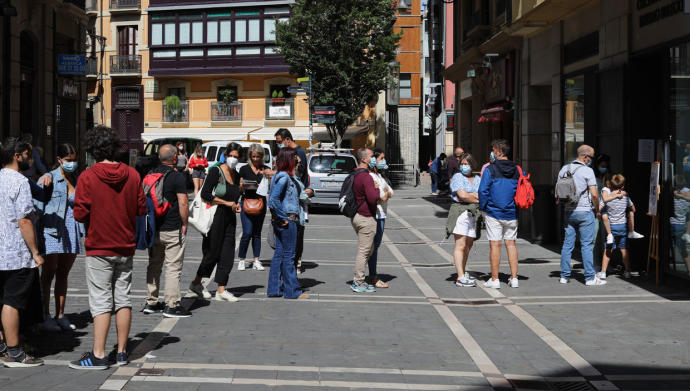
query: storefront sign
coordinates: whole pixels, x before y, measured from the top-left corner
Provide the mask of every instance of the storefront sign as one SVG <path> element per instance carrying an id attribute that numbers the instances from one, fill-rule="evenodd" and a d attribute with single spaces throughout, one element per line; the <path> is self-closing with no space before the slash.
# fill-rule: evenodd
<path id="1" fill-rule="evenodd" d="M 85 73 L 86 61 L 85 56 L 81 55 L 58 55 L 57 73 L 62 74 L 67 74 L 84 75 Z"/>
<path id="2" fill-rule="evenodd" d="M 58 78 L 58 96 L 63 98 L 78 99 L 80 94 L 79 93 L 79 85 L 75 81 L 70 79 Z"/>
<path id="3" fill-rule="evenodd" d="M 274 118 L 281 119 L 281 118 L 290 119 L 291 117 L 291 107 L 288 105 L 284 105 L 276 106 L 272 105 L 270 106 L 269 107 L 269 116 L 270 118 Z"/>
<path id="4" fill-rule="evenodd" d="M 683 0 L 674 0 L 673 2 L 659 7 L 639 16 L 639 26 L 642 27 L 655 23 L 682 12 L 687 12 L 687 1 Z M 642 1 L 642 2 L 652 4 L 651 0 Z M 638 10 L 641 10 L 640 2 L 638 2 Z"/>
<path id="5" fill-rule="evenodd" d="M 651 166 L 650 182 L 649 195 L 649 215 L 653 216 L 657 216 L 657 210 L 659 194 L 659 185 L 660 163 L 655 161 Z"/>

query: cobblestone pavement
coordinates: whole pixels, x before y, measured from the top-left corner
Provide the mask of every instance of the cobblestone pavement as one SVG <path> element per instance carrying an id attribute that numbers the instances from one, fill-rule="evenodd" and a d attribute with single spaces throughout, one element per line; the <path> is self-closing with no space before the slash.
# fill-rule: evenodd
<path id="1" fill-rule="evenodd" d="M 627 281 L 612 275 L 607 286 L 585 287 L 580 263 L 575 262 L 575 278 L 567 285 L 558 284 L 559 254 L 520 239 L 520 288 L 511 290 L 506 284 L 508 268 L 504 257 L 501 267 L 502 290 L 454 287 L 455 272 L 452 265 L 453 240 L 443 241 L 447 203 L 418 189 L 398 191 L 391 203 L 384 240 L 379 253 L 379 274 L 391 287 L 371 294 L 353 294 L 347 286 L 352 277 L 356 240 L 348 219 L 329 211 L 313 212 L 306 232 L 303 273 L 299 280 L 312 298 L 303 302 L 265 298 L 268 271 L 232 271 L 229 289 L 241 299 L 238 303 L 223 303 L 185 298 L 182 303 L 193 311 L 193 317 L 179 320 L 144 314 L 146 253 L 136 254 L 133 299 L 135 304 L 130 347 L 134 362 L 124 368 L 87 372 L 68 369 L 66 364 L 91 347 L 92 337 L 83 259 L 79 258 L 70 276 L 67 313 L 77 328 L 76 332 L 33 337 L 29 342 L 48 365 L 32 369 L 0 369 L 0 389 L 7 390 L 261 390 L 399 389 L 418 390 L 495 390 L 512 389 L 553 390 L 690 390 L 690 311 L 687 292 L 655 287 L 639 276 Z M 201 238 L 195 232 L 190 237 L 181 285 L 186 289 L 201 259 Z M 489 270 L 487 241 L 481 239 L 471 251 L 468 270 L 483 281 Z M 261 260 L 268 268 L 272 251 L 264 243 Z M 108 344 L 115 345 L 115 334 L 112 328 Z"/>

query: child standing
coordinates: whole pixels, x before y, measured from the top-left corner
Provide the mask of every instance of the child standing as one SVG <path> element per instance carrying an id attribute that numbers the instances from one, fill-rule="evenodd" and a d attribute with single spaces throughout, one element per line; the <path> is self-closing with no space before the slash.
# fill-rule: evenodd
<path id="1" fill-rule="evenodd" d="M 602 267 L 601 272 L 597 273 L 597 277 L 601 279 L 606 279 L 606 272 L 613 250 L 620 250 L 625 269 L 623 276 L 625 278 L 630 278 L 630 268 L 629 255 L 627 249 L 627 238 L 639 238 L 644 236 L 634 231 L 634 217 L 635 207 L 630 199 L 624 189 L 625 181 L 624 175 L 618 174 L 612 176 L 606 185 L 602 190 L 602 199 L 604 203 L 602 210 L 602 219 L 607 231 L 607 241 L 602 261 Z"/>

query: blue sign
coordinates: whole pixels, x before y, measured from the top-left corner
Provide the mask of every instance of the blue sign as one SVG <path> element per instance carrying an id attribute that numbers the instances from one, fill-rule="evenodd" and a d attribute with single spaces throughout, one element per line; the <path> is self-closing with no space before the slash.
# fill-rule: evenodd
<path id="1" fill-rule="evenodd" d="M 86 63 L 85 56 L 81 55 L 58 55 L 58 61 L 57 70 L 59 74 L 64 74 L 85 75 L 85 67 Z"/>

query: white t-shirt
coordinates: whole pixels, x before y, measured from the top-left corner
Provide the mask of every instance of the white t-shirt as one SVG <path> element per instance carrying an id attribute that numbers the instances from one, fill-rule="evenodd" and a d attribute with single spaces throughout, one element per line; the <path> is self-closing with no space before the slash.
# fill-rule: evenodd
<path id="1" fill-rule="evenodd" d="M 379 174 L 370 171 L 370 174 L 375 183 L 377 183 L 379 187 L 380 197 L 383 198 L 386 193 L 387 188 L 390 192 L 392 197 L 393 190 L 388 184 L 386 180 Z M 387 216 L 387 201 L 378 201 L 377 208 L 376 219 L 385 219 Z"/>
<path id="2" fill-rule="evenodd" d="M 559 178 L 564 177 L 569 170 L 573 176 L 577 192 L 580 196 L 577 204 L 566 204 L 566 210 L 571 211 L 582 212 L 592 211 L 593 206 L 590 197 L 589 186 L 597 186 L 596 178 L 592 169 L 581 162 L 576 160 L 569 164 L 563 166 L 558 175 Z"/>
<path id="3" fill-rule="evenodd" d="M 617 198 L 608 202 L 604 204 L 609 216 L 609 220 L 611 225 L 618 224 L 627 224 L 627 209 L 633 206 L 632 202 L 627 195 L 626 195 L 619 199 Z M 602 194 L 610 194 L 611 190 L 607 187 L 602 188 Z"/>
<path id="4" fill-rule="evenodd" d="M 669 219 L 671 224 L 685 225 L 687 220 L 686 216 L 690 210 L 690 201 L 680 197 L 674 196 L 674 215 Z M 678 191 L 684 193 L 690 192 L 690 188 L 685 187 Z"/>

